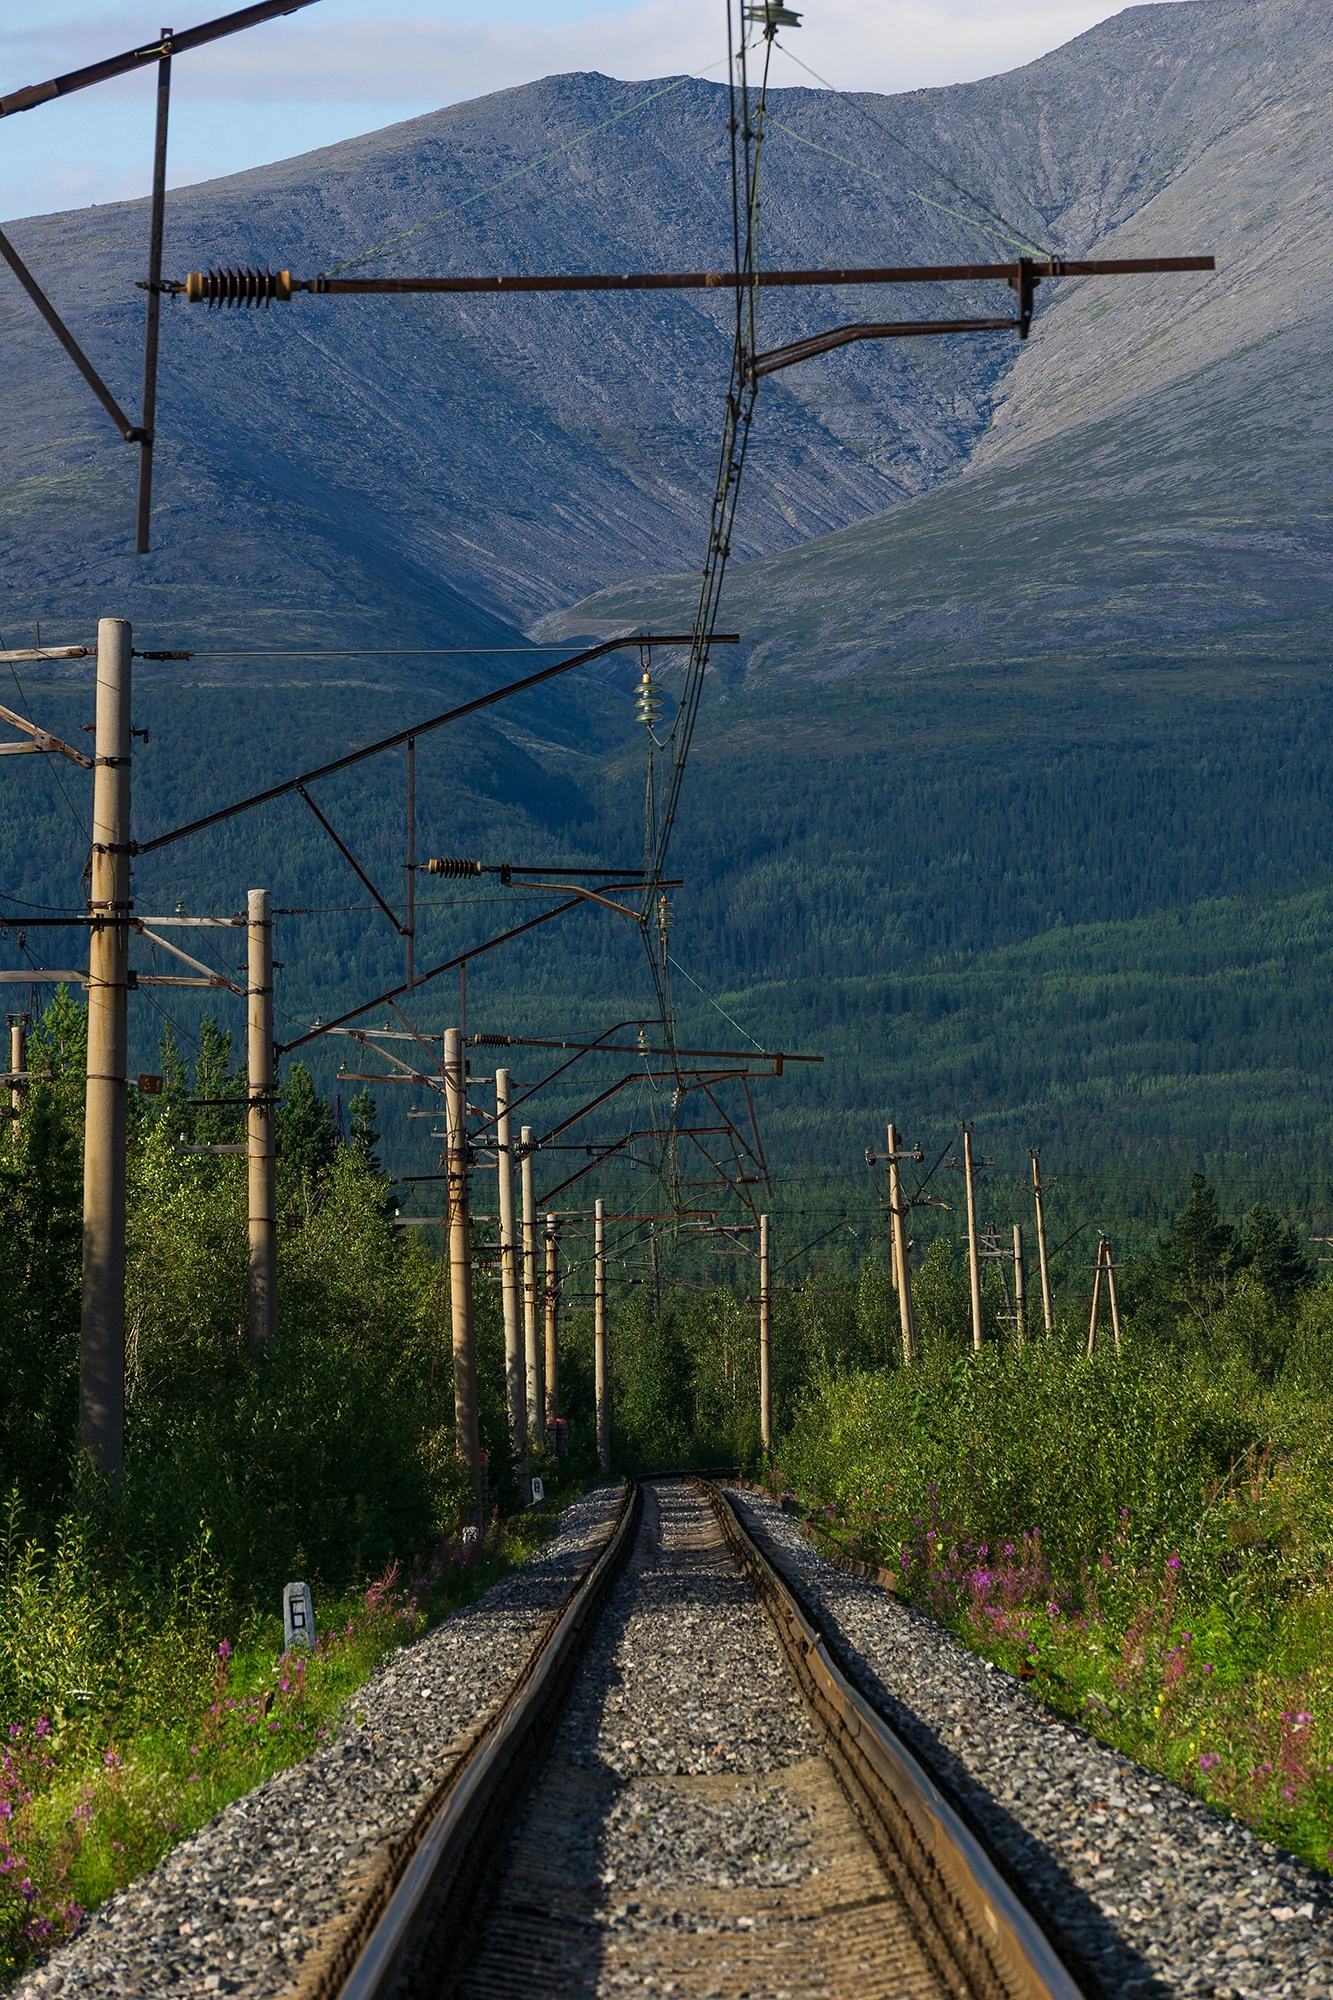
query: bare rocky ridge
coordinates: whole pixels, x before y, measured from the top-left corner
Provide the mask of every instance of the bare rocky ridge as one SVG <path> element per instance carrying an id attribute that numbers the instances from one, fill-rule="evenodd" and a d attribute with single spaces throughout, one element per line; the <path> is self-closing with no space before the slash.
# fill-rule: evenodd
<path id="1" fill-rule="evenodd" d="M 1329 473 L 1328 277 L 1321 246 L 1333 168 L 1330 122 L 1333 17 L 1301 0 L 1186 0 L 1181 6 L 1133 8 L 1027 69 L 979 86 L 1009 169 L 1025 132 L 1032 178 L 1028 226 L 1059 253 L 1133 256 L 1213 252 L 1216 275 L 1065 281 L 1044 286 L 1032 339 L 996 380 L 991 422 L 977 437 L 958 476 L 876 518 L 735 572 L 727 609 L 749 638 L 747 683 L 770 709 L 784 679 L 867 677 L 881 699 L 898 671 L 950 681 L 1039 662 L 1042 688 L 1063 700 L 1062 664 L 1099 671 L 1100 719 L 1124 705 L 1117 669 L 1190 659 L 1214 679 L 1236 659 L 1323 657 L 1330 551 L 1323 494 Z M 546 629 L 594 632 L 690 603 L 694 586 L 614 590 L 576 607 Z M 1019 191 L 1001 180 L 1002 195 L 1021 216 Z"/>
<path id="2" fill-rule="evenodd" d="M 166 317 L 159 547 L 150 582 L 122 552 L 132 466 L 26 302 L 0 280 L 0 324 L 12 355 L 2 532 L 24 541 L 8 604 L 13 617 L 70 615 L 90 583 L 117 584 L 134 618 L 257 603 L 309 617 L 323 605 L 373 624 L 392 574 L 397 623 L 490 613 L 522 624 L 601 587 L 696 564 L 713 472 L 728 336 L 727 302 L 716 298 L 298 301 L 257 319 L 177 307 Z M 1324 202 L 1329 17 L 1309 0 L 1185 0 L 1130 10 L 1027 68 L 981 83 L 887 99 L 780 90 L 765 155 L 764 255 L 770 264 L 1009 257 L 1018 234 L 1064 253 L 1216 248 L 1227 267 L 1217 282 L 1153 281 L 1117 289 L 1064 287 L 1025 354 L 1011 340 L 865 345 L 785 374 L 766 389 L 740 531 L 745 556 L 793 546 L 927 492 L 973 458 L 981 469 L 1246 351 L 1253 365 L 1218 387 L 1250 414 L 1246 442 L 1259 475 L 1283 442 L 1262 432 L 1283 399 L 1281 376 L 1317 349 L 1327 271 L 1311 250 Z M 729 241 L 721 87 L 691 82 L 494 195 L 477 192 L 649 95 L 649 87 L 583 75 L 553 78 L 168 198 L 168 268 L 259 259 L 303 271 L 331 268 L 432 217 L 444 217 L 361 268 L 368 271 L 683 268 L 725 264 Z M 16 239 L 111 381 L 125 392 L 136 377 L 141 305 L 132 285 L 146 220 L 142 202 L 15 224 Z M 775 341 L 843 317 L 940 310 L 946 296 L 822 294 L 766 300 L 764 327 Z M 1005 218 L 993 225 L 953 180 Z M 979 288 L 974 307 L 1008 296 Z"/>

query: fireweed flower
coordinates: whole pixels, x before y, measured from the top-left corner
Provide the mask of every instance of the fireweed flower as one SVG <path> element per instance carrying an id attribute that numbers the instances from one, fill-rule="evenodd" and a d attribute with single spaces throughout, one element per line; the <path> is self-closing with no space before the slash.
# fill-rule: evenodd
<path id="1" fill-rule="evenodd" d="M 224 1638 L 220 1643 L 217 1649 L 218 1657 L 225 1662 L 231 1657 L 232 1647 L 229 1641 Z"/>

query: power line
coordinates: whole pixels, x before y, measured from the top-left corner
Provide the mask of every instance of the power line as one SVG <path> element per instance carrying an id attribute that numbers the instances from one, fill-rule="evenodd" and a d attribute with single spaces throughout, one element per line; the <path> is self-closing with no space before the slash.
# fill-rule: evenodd
<path id="1" fill-rule="evenodd" d="M 944 169 L 874 116 L 856 95 L 840 90 L 798 57 L 784 44 L 777 44 L 783 54 L 832 93 L 848 104 L 894 144 L 980 208 L 996 222 L 1021 237 L 1019 227 Z M 1030 247 L 1040 247 L 1042 254 L 1048 256 L 1052 254 L 1046 246 L 1032 246 L 1028 238 L 1021 238 Z M 916 195 L 918 191 L 908 190 Z"/>
<path id="2" fill-rule="evenodd" d="M 372 260 L 386 251 L 443 222 L 493 193 L 558 158 L 586 139 L 596 136 L 720 66 L 727 58 L 720 58 L 699 72 L 688 73 L 594 126 L 581 131 L 546 154 L 466 197 L 449 208 L 383 240 L 357 256 L 331 268 L 325 275 L 331 276 L 344 273 Z"/>

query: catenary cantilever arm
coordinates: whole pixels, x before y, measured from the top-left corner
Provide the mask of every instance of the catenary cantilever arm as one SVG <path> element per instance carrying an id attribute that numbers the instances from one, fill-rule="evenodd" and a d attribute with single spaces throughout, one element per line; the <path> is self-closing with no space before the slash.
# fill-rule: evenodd
<path id="1" fill-rule="evenodd" d="M 132 854 L 143 855 L 259 805 L 297 791 L 304 786 L 483 709 L 589 663 L 613 651 L 637 645 L 689 645 L 690 635 L 633 634 L 601 643 L 425 721 L 399 731 L 394 734 L 149 841 L 132 845 Z M 715 635 L 714 644 L 739 644 L 739 634 Z"/>
<path id="2" fill-rule="evenodd" d="M 0 232 L 0 252 L 42 316 L 126 441 L 135 442 L 142 438 L 142 430 L 134 425 L 116 401 L 7 236 Z"/>
<path id="3" fill-rule="evenodd" d="M 0 118 L 27 110 L 54 99 L 160 61 L 166 52 L 162 39 L 0 97 Z M 180 54 L 272 19 L 288 15 L 312 4 L 314 0 L 262 0 L 257 4 L 170 36 L 170 54 Z"/>

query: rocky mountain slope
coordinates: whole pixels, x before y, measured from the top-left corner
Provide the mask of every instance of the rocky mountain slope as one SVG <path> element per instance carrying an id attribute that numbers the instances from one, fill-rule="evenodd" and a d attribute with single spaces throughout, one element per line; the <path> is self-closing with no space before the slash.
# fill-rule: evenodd
<path id="1" fill-rule="evenodd" d="M 773 378 L 762 395 L 725 615 L 746 637 L 713 675 L 678 847 L 680 955 L 708 987 L 755 996 L 747 1024 L 836 1021 L 840 1057 L 798 1119 L 801 1157 L 841 1158 L 853 1098 L 872 1133 L 887 1103 L 1039 1123 L 1040 1075 L 999 1047 L 914 1075 L 908 1036 L 872 1063 L 845 1023 L 876 983 L 1083 924 L 1132 926 L 1212 899 L 1292 896 L 1333 874 L 1333 677 L 1329 672 L 1328 273 L 1319 226 L 1328 209 L 1331 16 L 1306 0 L 1184 0 L 1130 10 L 1011 76 L 889 100 L 796 90 L 777 95 L 765 169 L 764 247 L 770 264 L 1005 257 L 1017 238 L 1067 254 L 1216 253 L 1216 275 L 1046 285 L 1032 339 L 863 344 Z M 128 613 L 145 640 L 233 656 L 142 676 L 161 750 L 139 791 L 151 827 L 240 791 L 509 670 L 505 660 L 298 662 L 258 656 L 305 646 L 503 646 L 688 616 L 713 475 L 729 329 L 717 297 L 298 301 L 263 315 L 167 314 L 155 555 L 131 557 L 133 464 L 15 289 L 0 273 L 6 450 L 0 479 L 1 633 L 83 639 L 99 611 Z M 361 270 L 692 268 L 726 262 L 723 95 L 715 84 L 634 85 L 563 76 L 169 199 L 168 268 L 254 260 L 310 273 L 383 248 Z M 633 853 L 642 801 L 641 749 L 619 676 L 572 683 L 438 752 L 427 803 L 443 851 Z M 276 811 L 193 855 L 174 848 L 141 872 L 144 894 L 229 899 L 264 878 L 286 902 L 331 906 L 309 966 L 291 949 L 288 1000 L 296 1013 L 397 966 L 397 947 L 350 912 L 338 861 Z M 144 205 L 132 204 L 15 225 L 13 234 L 118 391 L 136 381 Z M 496 1014 L 637 991 L 633 950 L 586 925 L 494 970 Z M 74 893 L 82 854 L 26 763 L 14 784 L 32 818 L 4 827 L 3 882 L 33 900 Z M 1001 292 L 766 298 L 765 331 L 775 342 L 844 317 L 1000 307 Z M 1190 1041 L 1152 1030 L 1166 1082 L 1122 1119 L 1127 1145 L 1226 1146 L 1171 1079 Z M 387 872 L 398 866 L 402 808 L 368 775 L 333 789 L 335 818 Z M 1084 1037 L 1106 1144 L 1133 1092 L 1130 1026 L 1101 1071 L 1093 1022 Z M 1077 1042 L 1078 939 L 989 964 L 999 984 L 1058 964 L 1063 1018 Z M 1279 1150 L 1326 1086 L 1294 1075 L 1266 1097 L 1261 1121 Z M 441 947 L 487 913 L 451 905 L 436 916 Z M 1207 919 L 1218 965 L 1228 963 L 1226 910 Z"/>

